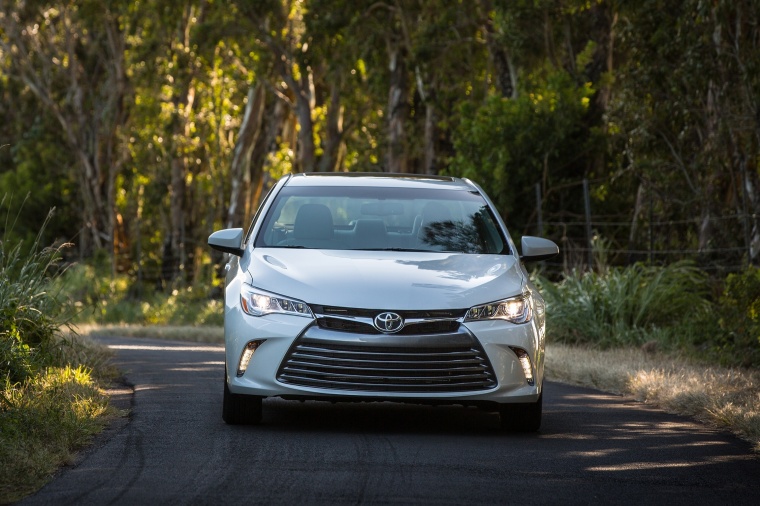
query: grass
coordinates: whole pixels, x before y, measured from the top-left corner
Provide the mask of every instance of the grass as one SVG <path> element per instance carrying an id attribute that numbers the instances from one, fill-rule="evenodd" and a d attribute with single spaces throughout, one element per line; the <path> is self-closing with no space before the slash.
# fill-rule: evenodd
<path id="1" fill-rule="evenodd" d="M 112 277 L 107 266 L 93 262 L 89 264 L 72 265 L 58 281 L 62 290 L 78 309 L 78 313 L 73 320 L 78 324 L 117 325 L 123 324 L 151 326 L 216 325 L 223 325 L 223 302 L 220 297 L 216 298 L 210 296 L 211 287 L 200 283 L 198 287 L 190 286 L 163 291 L 151 286 L 137 284 L 127 274 L 120 274 Z"/>
<path id="2" fill-rule="evenodd" d="M 691 264 L 683 262 L 663 267 L 649 266 L 638 264 L 623 268 L 604 268 L 602 272 L 570 273 L 559 283 L 552 283 L 542 279 L 538 279 L 547 302 L 547 317 L 554 336 L 563 342 L 578 344 L 592 343 L 600 347 L 637 346 L 653 339 L 661 340 L 675 340 L 675 336 L 684 335 L 680 328 L 697 317 L 710 311 L 710 305 L 707 299 L 708 285 L 706 275 Z"/>
<path id="3" fill-rule="evenodd" d="M 77 326 L 78 332 L 84 335 L 93 335 L 127 337 L 136 337 L 173 340 L 200 343 L 210 343 L 217 344 L 224 343 L 223 326 L 194 326 L 188 325 L 172 326 L 156 325 L 158 326 L 125 324 L 113 325 L 81 324 Z"/>
<path id="4" fill-rule="evenodd" d="M 705 274 L 689 263 L 681 262 L 662 267 L 638 264 L 622 268 L 608 268 L 600 261 L 598 271 L 582 273 L 570 272 L 557 284 L 537 277 L 547 301 L 547 328 L 554 341 L 547 348 L 547 376 L 556 380 L 626 395 L 674 413 L 685 415 L 728 429 L 751 442 L 755 451 L 760 452 L 760 348 L 760 270 L 753 268 L 727 278 L 717 291 Z"/>
<path id="5" fill-rule="evenodd" d="M 77 451 L 85 446 L 118 413 L 108 405 L 108 398 L 103 387 L 117 375 L 115 369 L 108 364 L 111 355 L 106 348 L 96 345 L 86 338 L 69 334 L 60 336 L 55 340 L 67 342 L 60 348 L 65 356 L 61 362 L 66 365 L 49 366 L 19 383 L 11 384 L 8 378 L 0 391 L 0 463 L 0 505 L 17 501 L 43 486 L 59 467 L 70 462 Z"/>
<path id="6" fill-rule="evenodd" d="M 729 430 L 752 444 L 754 451 L 760 452 L 760 373 L 757 369 L 729 368 L 706 365 L 674 354 L 651 353 L 637 348 L 622 348 L 605 350 L 564 344 L 553 343 L 547 346 L 546 363 L 547 378 L 571 384 L 591 387 L 618 394 L 630 396 L 640 401 L 655 405 L 669 412 L 692 417 L 709 424 Z"/>
<path id="7" fill-rule="evenodd" d="M 41 487 L 60 466 L 71 460 L 73 454 L 102 429 L 114 413 L 108 406 L 108 397 L 101 387 L 115 375 L 108 363 L 107 350 L 71 332 L 65 332 L 74 313 L 66 298 L 55 285 L 55 281 L 61 274 L 60 263 L 61 251 L 66 245 L 42 247 L 43 230 L 52 216 L 52 210 L 29 247 L 23 240 L 15 240 L 10 237 L 15 221 L 8 211 L 0 237 L 0 463 L 0 503 L 13 502 Z M 6 204 L 5 196 L 0 202 L 0 208 Z"/>

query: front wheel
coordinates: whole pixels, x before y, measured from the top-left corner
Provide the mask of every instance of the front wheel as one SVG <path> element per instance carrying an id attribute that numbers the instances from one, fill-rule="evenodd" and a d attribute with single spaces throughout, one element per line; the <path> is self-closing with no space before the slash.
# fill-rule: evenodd
<path id="1" fill-rule="evenodd" d="M 224 385 L 224 392 L 222 417 L 225 423 L 232 425 L 249 425 L 260 424 L 262 417 L 262 397 L 258 396 L 235 394 L 230 391 L 225 376 Z"/>
<path id="2" fill-rule="evenodd" d="M 542 414 L 542 393 L 536 402 L 532 403 L 524 403 L 502 404 L 499 407 L 501 429 L 514 432 L 535 432 L 539 430 L 541 424 Z"/>

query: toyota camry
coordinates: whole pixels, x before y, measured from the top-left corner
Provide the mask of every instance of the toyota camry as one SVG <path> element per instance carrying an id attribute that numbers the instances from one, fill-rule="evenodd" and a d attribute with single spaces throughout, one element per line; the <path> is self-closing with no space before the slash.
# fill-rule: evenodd
<path id="1" fill-rule="evenodd" d="M 216 231 L 208 238 L 209 246 L 231 255 L 226 266 L 224 329 L 226 362 L 222 416 L 227 424 L 257 424 L 262 419 L 263 398 L 272 397 L 303 400 L 376 401 L 471 405 L 499 412 L 503 429 L 535 432 L 541 424 L 545 338 L 545 302 L 527 275 L 524 263 L 548 259 L 559 253 L 556 244 L 544 238 L 522 236 L 519 253 L 501 217 L 484 190 L 470 180 L 451 177 L 400 174 L 312 173 L 287 175 L 274 186 L 261 204 L 247 232 L 239 228 Z"/>

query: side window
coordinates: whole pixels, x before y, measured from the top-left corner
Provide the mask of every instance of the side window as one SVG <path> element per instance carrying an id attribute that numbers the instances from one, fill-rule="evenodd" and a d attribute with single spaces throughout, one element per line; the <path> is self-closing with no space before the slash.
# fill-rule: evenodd
<path id="1" fill-rule="evenodd" d="M 252 220 L 244 240 L 243 243 L 243 247 L 246 247 L 251 237 L 253 230 L 255 224 L 263 208 L 273 194 L 274 188 L 278 185 L 273 185 L 269 190 L 265 197 L 262 201 L 257 210 Z"/>

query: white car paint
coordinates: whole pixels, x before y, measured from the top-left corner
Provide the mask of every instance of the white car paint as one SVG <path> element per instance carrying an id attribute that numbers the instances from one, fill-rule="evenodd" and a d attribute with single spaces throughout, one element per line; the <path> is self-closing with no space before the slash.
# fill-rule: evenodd
<path id="1" fill-rule="evenodd" d="M 523 237 L 524 258 L 520 258 L 504 223 L 481 188 L 469 181 L 452 178 L 416 178 L 403 175 L 325 176 L 299 174 L 279 181 L 259 210 L 245 239 L 240 229 L 215 232 L 209 239 L 210 246 L 233 255 L 228 262 L 225 291 L 225 344 L 226 348 L 225 419 L 228 423 L 257 423 L 261 417 L 261 398 L 280 396 L 286 398 L 412 400 L 499 406 L 503 421 L 516 416 L 518 430 L 537 430 L 540 421 L 545 342 L 545 303 L 526 275 L 523 261 L 548 258 L 558 251 L 556 245 L 547 239 Z M 295 345 L 305 339 L 324 339 L 348 346 L 390 346 L 410 340 L 428 341 L 437 337 L 383 333 L 340 332 L 320 327 L 314 317 L 327 315 L 273 313 L 257 317 L 243 311 L 240 291 L 246 286 L 307 304 L 312 308 L 356 308 L 380 312 L 457 310 L 458 335 L 471 336 L 484 353 L 495 377 L 493 387 L 453 391 L 402 391 L 295 384 L 277 377 Z M 335 250 L 310 247 L 254 247 L 257 236 L 280 191 L 285 187 L 370 187 L 464 191 L 481 196 L 502 234 L 508 254 L 472 254 L 430 251 Z M 469 320 L 464 314 L 473 307 L 515 297 L 526 297 L 533 315 L 524 324 L 500 319 Z M 244 372 L 235 374 L 244 352 L 252 341 L 257 346 Z M 532 377 L 530 382 L 519 352 L 529 358 Z M 507 410 L 513 404 L 519 411 Z"/>

